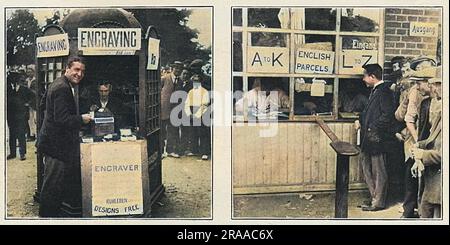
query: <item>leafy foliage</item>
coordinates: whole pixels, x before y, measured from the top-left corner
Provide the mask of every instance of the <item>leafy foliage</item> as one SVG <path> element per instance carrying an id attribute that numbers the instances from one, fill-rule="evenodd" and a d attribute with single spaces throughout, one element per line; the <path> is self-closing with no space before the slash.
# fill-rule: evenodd
<path id="1" fill-rule="evenodd" d="M 17 9 L 12 13 L 10 18 L 7 21 L 7 66 L 21 65 L 25 65 L 34 63 L 35 57 L 34 51 L 35 43 L 35 34 L 38 33 L 39 29 L 38 23 L 33 14 L 25 9 Z"/>
<path id="2" fill-rule="evenodd" d="M 188 17 L 191 15 L 191 10 L 163 9 L 126 9 L 133 13 L 145 30 L 150 26 L 156 27 L 161 40 L 161 65 L 166 66 L 177 60 L 179 61 L 192 60 L 199 58 L 206 62 L 210 61 L 211 47 L 205 47 L 194 41 L 198 36 L 198 31 L 187 26 Z"/>

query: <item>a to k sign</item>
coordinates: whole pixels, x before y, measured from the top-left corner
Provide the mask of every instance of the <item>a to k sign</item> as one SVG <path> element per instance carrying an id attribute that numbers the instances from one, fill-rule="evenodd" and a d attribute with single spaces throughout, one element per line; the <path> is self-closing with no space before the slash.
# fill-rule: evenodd
<path id="1" fill-rule="evenodd" d="M 247 56 L 247 72 L 268 73 L 289 73 L 289 52 L 288 48 L 278 47 L 248 47 Z"/>

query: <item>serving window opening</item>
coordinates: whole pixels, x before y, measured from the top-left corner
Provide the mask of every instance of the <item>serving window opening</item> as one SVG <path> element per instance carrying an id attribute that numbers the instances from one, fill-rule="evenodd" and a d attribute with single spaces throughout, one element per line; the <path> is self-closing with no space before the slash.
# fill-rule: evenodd
<path id="1" fill-rule="evenodd" d="M 233 8 L 233 91 L 241 91 L 244 96 L 251 91 L 254 78 L 274 77 L 283 82 L 278 82 L 289 100 L 286 121 L 314 121 L 316 114 L 328 121 L 355 120 L 360 112 L 360 104 L 364 104 L 368 97 L 367 89 L 362 80 L 363 71 L 362 65 L 375 63 L 383 64 L 384 48 L 384 10 L 379 8 Z M 242 114 L 235 107 L 234 114 L 234 121 L 247 121 L 252 119 L 247 112 Z M 352 97 L 354 91 L 357 95 L 356 99 Z M 234 104 L 240 98 L 234 98 Z"/>
<path id="2" fill-rule="evenodd" d="M 85 77 L 79 88 L 79 105 L 81 114 L 90 113 L 95 113 L 96 118 L 114 118 L 114 129 L 112 133 L 118 134 L 120 129 L 130 129 L 135 132 L 139 125 L 139 70 L 139 60 L 138 56 L 83 56 L 86 66 Z M 104 136 L 105 132 L 95 131 L 94 127 L 86 126 L 82 131 L 84 136 Z M 111 129 L 104 130 L 111 131 Z"/>

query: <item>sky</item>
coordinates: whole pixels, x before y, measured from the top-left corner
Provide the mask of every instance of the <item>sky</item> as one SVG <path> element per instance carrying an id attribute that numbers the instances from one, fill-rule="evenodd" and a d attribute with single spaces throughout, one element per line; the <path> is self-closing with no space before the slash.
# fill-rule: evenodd
<path id="1" fill-rule="evenodd" d="M 199 30 L 198 38 L 198 42 L 202 45 L 206 47 L 211 46 L 211 35 L 212 21 L 211 17 L 212 13 L 212 8 L 191 8 L 192 12 L 188 20 L 187 24 L 190 28 Z M 39 25 L 44 25 L 46 18 L 51 17 L 54 9 L 50 8 L 46 8 L 44 9 L 32 9 L 30 10 L 34 15 L 37 20 Z M 7 19 L 11 15 L 11 11 L 7 11 Z"/>

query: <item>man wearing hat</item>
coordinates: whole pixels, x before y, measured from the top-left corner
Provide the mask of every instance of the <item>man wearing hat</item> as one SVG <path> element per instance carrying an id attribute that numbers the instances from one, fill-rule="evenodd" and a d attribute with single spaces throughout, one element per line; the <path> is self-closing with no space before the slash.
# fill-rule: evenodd
<path id="1" fill-rule="evenodd" d="M 433 59 L 429 57 L 423 56 L 419 56 L 411 61 L 410 66 L 412 70 L 419 71 L 429 67 L 435 67 L 436 65 L 436 61 Z"/>
<path id="2" fill-rule="evenodd" d="M 191 61 L 184 61 L 184 66 L 180 76 L 180 81 L 177 85 L 175 90 L 180 91 L 182 95 L 182 99 L 183 103 L 186 102 L 188 92 L 193 88 L 193 84 L 190 80 L 191 76 L 191 72 L 189 68 Z M 193 154 L 192 126 L 190 125 L 185 125 L 181 124 L 180 127 L 180 132 L 181 132 L 179 149 L 181 153 L 183 153 L 188 156 L 192 156 Z M 188 118 L 187 112 L 185 106 L 183 104 L 181 113 L 183 117 Z"/>
<path id="3" fill-rule="evenodd" d="M 179 154 L 177 149 L 179 145 L 179 127 L 175 127 L 170 121 L 170 115 L 172 110 L 175 105 L 170 102 L 170 98 L 172 94 L 175 90 L 176 85 L 180 82 L 180 77 L 183 67 L 183 63 L 179 61 L 175 61 L 171 66 L 173 72 L 168 74 L 161 79 L 162 88 L 161 93 L 161 144 L 163 154 L 165 145 L 166 151 L 172 157 L 179 158 Z"/>
<path id="4" fill-rule="evenodd" d="M 16 157 L 17 148 L 17 140 L 19 143 L 19 148 L 20 160 L 26 160 L 26 131 L 29 114 L 29 103 L 34 99 L 34 95 L 30 89 L 25 84 L 26 80 L 25 73 L 17 72 L 10 72 L 7 77 L 7 120 L 9 131 L 9 141 L 10 153 L 7 157 L 8 160 Z"/>
<path id="5" fill-rule="evenodd" d="M 187 97 L 185 103 L 185 110 L 186 114 L 190 119 L 192 127 L 192 136 L 193 150 L 197 152 L 201 155 L 201 160 L 208 160 L 210 153 L 211 149 L 210 144 L 211 139 L 210 134 L 210 120 L 208 111 L 211 109 L 209 108 L 210 102 L 209 91 L 203 88 L 203 84 L 202 77 L 196 74 L 191 77 L 193 88 L 188 92 Z"/>
<path id="6" fill-rule="evenodd" d="M 441 67 L 435 69 L 434 77 L 427 79 L 427 84 L 422 80 L 418 88 L 423 93 L 427 93 L 431 98 L 427 119 L 431 125 L 431 128 L 427 137 L 423 140 L 418 141 L 416 145 L 411 149 L 411 153 L 415 161 L 415 163 L 411 169 L 411 174 L 415 177 L 422 177 L 423 191 L 419 210 L 421 218 L 440 218 L 441 204 L 441 158 L 442 154 L 441 150 L 442 142 L 441 134 L 442 128 L 441 113 L 442 109 L 441 107 L 442 103 L 441 99 L 442 93 L 442 89 L 441 85 L 442 81 L 441 76 Z"/>
<path id="7" fill-rule="evenodd" d="M 199 59 L 196 59 L 192 61 L 189 67 L 193 75 L 195 75 L 195 74 L 200 76 L 202 81 L 202 87 L 209 91 L 211 91 L 211 79 L 209 76 L 204 73 L 202 69 L 205 64 L 203 60 Z"/>
<path id="8" fill-rule="evenodd" d="M 407 132 L 404 145 L 405 159 L 405 173 L 404 178 L 405 192 L 403 206 L 403 218 L 416 218 L 417 216 L 413 210 L 418 207 L 418 199 L 419 187 L 417 178 L 412 178 L 410 171 L 411 168 L 415 162 L 411 153 L 411 148 L 417 141 L 425 139 L 428 137 L 431 125 L 428 121 L 428 113 L 429 111 L 431 98 L 429 97 L 430 91 L 427 82 L 432 76 L 434 72 L 433 68 L 427 68 L 413 72 L 408 79 L 410 81 L 414 84 L 410 89 L 405 113 L 402 118 L 396 118 L 399 119 L 403 119 L 407 127 Z M 398 109 L 395 116 L 398 116 Z"/>

